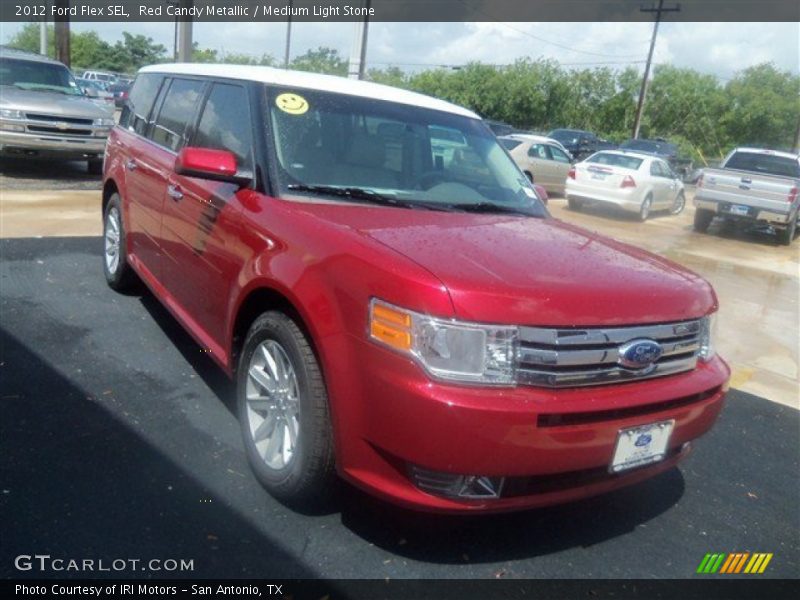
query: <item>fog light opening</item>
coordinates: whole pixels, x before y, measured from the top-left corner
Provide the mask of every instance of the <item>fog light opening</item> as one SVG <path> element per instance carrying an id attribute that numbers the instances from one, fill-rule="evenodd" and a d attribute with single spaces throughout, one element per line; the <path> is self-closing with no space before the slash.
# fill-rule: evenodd
<path id="1" fill-rule="evenodd" d="M 434 471 L 414 465 L 410 465 L 409 472 L 411 480 L 420 490 L 433 495 L 451 498 L 470 499 L 496 499 L 501 497 L 505 478 L 488 476 L 472 475 L 463 475 Z"/>

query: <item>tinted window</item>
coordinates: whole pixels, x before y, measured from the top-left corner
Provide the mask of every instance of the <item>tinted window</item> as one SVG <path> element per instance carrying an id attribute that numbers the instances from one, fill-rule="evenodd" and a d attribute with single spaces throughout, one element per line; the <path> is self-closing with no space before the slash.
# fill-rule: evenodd
<path id="1" fill-rule="evenodd" d="M 567 163 L 571 162 L 569 158 L 563 151 L 556 147 L 552 146 L 548 146 L 552 159 L 559 162 Z"/>
<path id="2" fill-rule="evenodd" d="M 550 159 L 546 146 L 539 144 L 532 144 L 528 151 L 528 157 L 546 160 Z"/>
<path id="3" fill-rule="evenodd" d="M 587 158 L 585 162 L 590 163 L 602 164 L 612 166 L 633 170 L 638 170 L 643 161 L 638 158 L 617 154 L 604 153 L 602 152 L 592 155 L 591 157 Z"/>
<path id="4" fill-rule="evenodd" d="M 797 159 L 769 154 L 763 154 L 751 152 L 736 152 L 729 159 L 725 165 L 726 168 L 755 172 L 784 177 L 800 178 L 800 166 Z"/>
<path id="5" fill-rule="evenodd" d="M 178 150 L 181 146 L 187 124 L 195 113 L 196 106 L 201 96 L 203 85 L 202 81 L 194 80 L 174 79 L 171 84 L 162 104 L 150 136 L 153 141 L 174 151 Z M 232 105 L 229 110 L 237 110 Z"/>
<path id="6" fill-rule="evenodd" d="M 144 74 L 137 77 L 131 89 L 127 103 L 123 109 L 119 125 L 133 130 L 143 136 L 147 125 L 147 121 L 163 78 L 163 76 L 155 74 Z"/>
<path id="7" fill-rule="evenodd" d="M 242 86 L 223 84 L 214 84 L 207 100 L 192 145 L 203 147 L 231 151 L 236 157 L 238 167 L 247 169 L 251 168 L 252 127 L 246 90 Z"/>

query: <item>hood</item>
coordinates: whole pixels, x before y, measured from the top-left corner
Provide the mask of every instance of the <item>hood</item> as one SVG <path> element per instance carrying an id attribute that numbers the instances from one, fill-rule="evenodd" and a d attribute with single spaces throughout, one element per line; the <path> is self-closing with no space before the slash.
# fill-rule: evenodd
<path id="1" fill-rule="evenodd" d="M 108 111 L 100 107 L 89 98 L 85 96 L 71 96 L 56 92 L 24 90 L 11 86 L 3 86 L 0 95 L 0 107 L 19 110 L 27 112 L 77 118 L 95 119 L 108 117 Z"/>
<path id="2" fill-rule="evenodd" d="M 539 219 L 502 215 L 482 215 L 320 204 L 311 209 L 318 216 L 342 226 L 348 226 L 413 260 L 437 277 L 448 289 L 458 318 L 490 323 L 549 326 L 598 326 L 643 324 L 685 320 L 705 315 L 716 307 L 716 298 L 710 285 L 699 276 L 677 264 L 650 253 L 551 218 Z"/>

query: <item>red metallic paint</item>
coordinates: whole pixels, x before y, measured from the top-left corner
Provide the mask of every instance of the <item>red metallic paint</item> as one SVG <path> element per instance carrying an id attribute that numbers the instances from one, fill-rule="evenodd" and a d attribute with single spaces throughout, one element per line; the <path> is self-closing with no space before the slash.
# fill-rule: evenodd
<path id="1" fill-rule="evenodd" d="M 313 341 L 329 391 L 339 474 L 352 483 L 396 503 L 431 511 L 499 511 L 563 502 L 632 483 L 672 467 L 686 452 L 663 462 L 575 488 L 492 501 L 459 501 L 431 496 L 413 487 L 405 472 L 406 463 L 463 474 L 528 476 L 604 467 L 610 463 L 618 429 L 670 418 L 677 420 L 670 444 L 674 450 L 709 430 L 723 405 L 724 390 L 696 403 L 665 411 L 657 408 L 634 417 L 570 426 L 538 427 L 538 415 L 594 411 L 654 404 L 725 387 L 730 372 L 719 357 L 688 373 L 621 385 L 555 390 L 526 387 L 480 387 L 433 383 L 415 362 L 367 340 L 368 302 L 373 296 L 424 313 L 492 323 L 552 326 L 603 326 L 668 322 L 704 316 L 717 308 L 715 293 L 702 278 L 667 260 L 558 221 L 502 215 L 461 214 L 273 198 L 245 188 L 174 174 L 175 155 L 117 127 L 109 141 L 105 180 L 120 188 L 131 264 L 155 294 L 224 369 L 233 375 L 234 323 L 249 294 L 268 288 L 292 304 Z M 177 185 L 185 195 L 179 203 L 165 197 L 166 185 Z M 133 157 L 143 167 L 130 172 L 124 166 Z"/>

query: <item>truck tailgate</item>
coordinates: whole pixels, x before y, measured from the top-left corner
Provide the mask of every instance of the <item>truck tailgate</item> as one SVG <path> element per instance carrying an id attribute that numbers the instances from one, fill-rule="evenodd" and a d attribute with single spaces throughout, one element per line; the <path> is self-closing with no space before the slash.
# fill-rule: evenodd
<path id="1" fill-rule="evenodd" d="M 702 184 L 698 188 L 696 194 L 696 200 L 708 200 L 757 208 L 783 214 L 788 214 L 792 206 L 790 199 L 790 192 L 798 183 L 791 179 L 765 175 L 755 174 L 743 171 L 714 169 L 705 169 L 703 175 Z"/>

